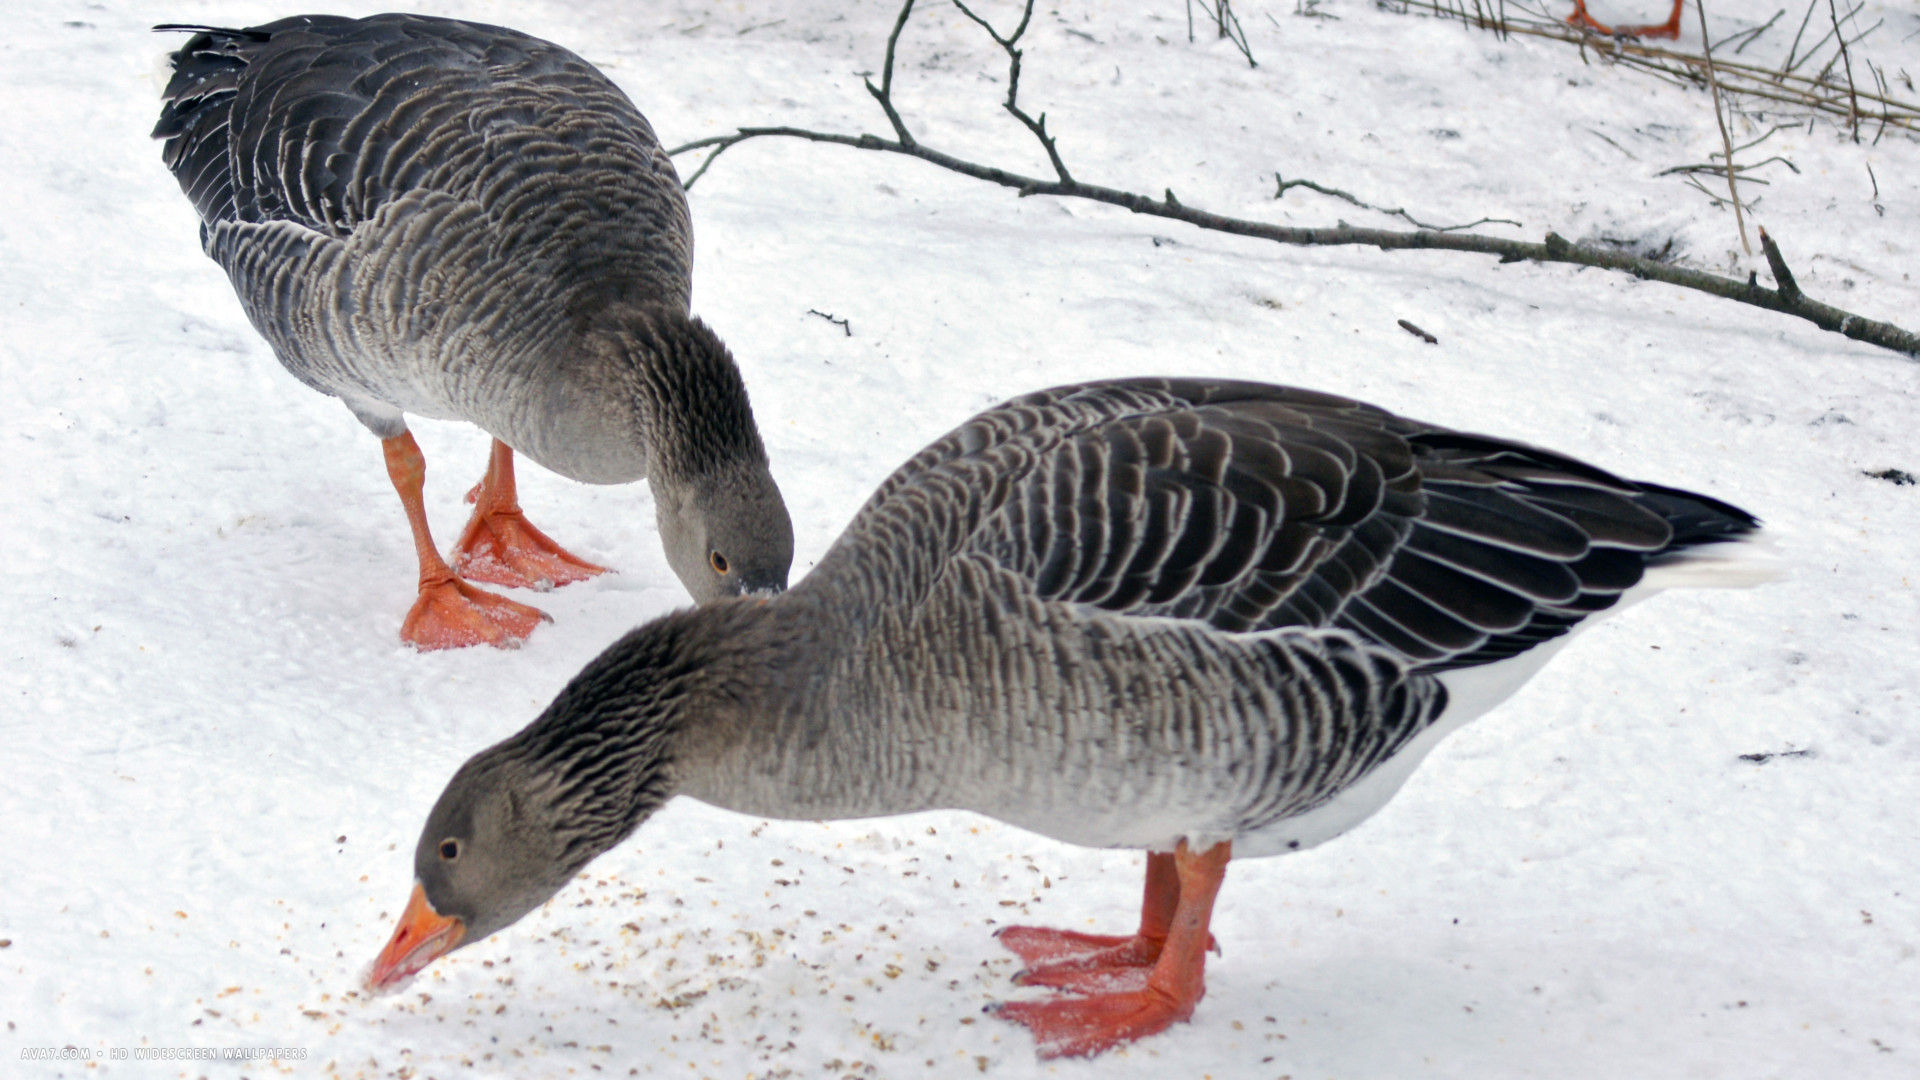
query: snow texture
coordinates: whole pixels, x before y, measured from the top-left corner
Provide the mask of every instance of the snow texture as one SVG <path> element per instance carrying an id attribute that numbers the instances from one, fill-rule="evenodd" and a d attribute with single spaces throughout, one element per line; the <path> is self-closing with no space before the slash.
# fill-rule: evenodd
<path id="1" fill-rule="evenodd" d="M 518 651 L 410 652 L 395 637 L 414 585 L 411 544 L 374 441 L 344 409 L 288 378 L 245 320 L 151 140 L 160 20 L 248 25 L 290 13 L 282 4 L 181 1 L 14 5 L 0 67 L 2 452 L 8 549 L 0 626 L 0 1011 L 4 1076 L 1299 1077 L 1888 1077 L 1920 1075 L 1920 543 L 1920 397 L 1920 364 L 1771 313 L 1623 276 L 1452 254 L 1278 247 L 1081 203 L 1025 198 L 900 157 L 769 139 L 732 149 L 695 188 L 696 306 L 738 354 L 796 523 L 802 574 L 892 466 L 978 409 L 1022 391 L 1078 379 L 1156 373 L 1265 379 L 1350 394 L 1420 418 L 1536 441 L 1633 476 L 1714 493 L 1768 519 L 1792 578 L 1751 592 L 1669 592 L 1583 635 L 1514 700 L 1448 739 L 1377 818 L 1301 856 L 1234 863 L 1221 896 L 1206 998 L 1191 1023 L 1091 1062 L 1037 1063 L 1028 1033 L 982 1014 L 1017 966 L 988 933 L 1015 920 L 1120 931 L 1136 917 L 1140 857 L 1066 847 L 963 813 L 837 824 L 759 822 L 680 800 L 521 925 L 440 962 L 399 996 L 368 1001 L 355 984 L 406 899 L 415 833 L 446 778 L 465 757 L 526 723 L 586 660 L 625 629 L 687 601 L 661 555 L 646 485 L 596 488 L 521 469 L 530 517 L 571 549 L 620 573 L 533 598 L 556 618 Z M 1703 161 L 1719 144 L 1706 95 L 1612 68 L 1561 43 L 1495 35 L 1358 1 L 1236 3 L 1259 67 L 1208 34 L 1189 44 L 1180 0 L 1043 4 L 1030 35 L 1024 91 L 1080 177 L 1263 221 L 1400 223 L 1298 188 L 1272 201 L 1276 169 L 1438 222 L 1513 217 L 1529 236 L 1614 237 L 1744 276 L 1732 216 L 1661 168 Z M 508 24 L 568 45 L 608 71 L 673 144 L 748 123 L 885 131 L 864 89 L 896 10 L 890 2 L 420 2 L 418 10 Z M 1774 134 L 1758 212 L 1811 295 L 1870 316 L 1920 324 L 1920 142 L 1894 130 L 1856 145 L 1827 120 Z M 928 144 L 1042 174 L 1039 148 L 1003 111 L 1005 58 L 953 8 L 932 2 L 906 30 L 897 77 L 900 107 Z M 445 544 L 488 449 L 475 428 L 423 421 L 430 515 Z M 1869 0 L 1859 22 L 1887 21 L 1862 48 L 1889 72 L 1920 71 L 1920 14 L 1895 0 Z M 111 1049 L 270 1047 L 304 1051 L 280 1062 L 112 1061 Z M 1764 22 L 1773 0 L 1713 0 L 1716 34 Z M 1665 0 L 1607 0 L 1598 18 L 1664 18 Z M 1007 27 L 1015 5 L 985 0 L 979 10 Z"/>

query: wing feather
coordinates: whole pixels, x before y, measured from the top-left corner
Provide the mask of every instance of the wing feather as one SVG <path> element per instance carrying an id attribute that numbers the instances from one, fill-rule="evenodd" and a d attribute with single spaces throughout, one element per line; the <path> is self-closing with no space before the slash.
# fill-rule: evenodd
<path id="1" fill-rule="evenodd" d="M 913 528 L 899 495 L 935 475 L 1027 446 L 1032 455 L 1002 477 L 994 503 L 970 502 L 954 556 L 974 552 L 1027 579 L 1039 600 L 1130 616 L 1192 620 L 1235 633 L 1298 627 L 1346 629 L 1399 656 L 1411 667 L 1435 671 L 1488 662 L 1524 651 L 1614 603 L 1674 541 L 1677 514 L 1701 517 L 1688 527 L 1709 540 L 1752 526 L 1727 517 L 1722 504 L 1629 482 L 1569 458 L 1514 442 L 1436 428 L 1332 395 L 1252 383 L 1134 378 L 1032 393 L 988 411 L 924 451 L 883 485 L 820 573 L 897 528 Z"/>

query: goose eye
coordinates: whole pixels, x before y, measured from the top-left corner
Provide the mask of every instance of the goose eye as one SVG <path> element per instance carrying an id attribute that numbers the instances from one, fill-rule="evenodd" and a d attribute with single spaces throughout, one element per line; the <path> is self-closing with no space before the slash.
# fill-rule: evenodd
<path id="1" fill-rule="evenodd" d="M 724 575 L 729 572 L 730 564 L 724 555 L 716 550 L 710 553 L 710 564 L 716 573 Z"/>
<path id="2" fill-rule="evenodd" d="M 458 857 L 460 848 L 458 841 L 450 838 L 442 841 L 439 847 L 439 853 L 444 860 L 453 860 Z"/>

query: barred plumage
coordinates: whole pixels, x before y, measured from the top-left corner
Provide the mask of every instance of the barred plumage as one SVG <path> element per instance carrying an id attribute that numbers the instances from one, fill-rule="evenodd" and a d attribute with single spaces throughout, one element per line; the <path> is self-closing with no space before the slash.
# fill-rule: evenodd
<path id="1" fill-rule="evenodd" d="M 721 341 L 688 313 L 693 239 L 685 196 L 670 159 L 626 95 L 591 65 L 559 46 L 503 28 L 411 14 L 366 17 L 296 16 L 251 29 L 200 29 L 178 50 L 155 136 L 165 140 L 164 158 L 201 216 L 204 250 L 226 270 L 249 317 L 293 376 L 344 403 L 383 440 L 405 439 L 407 414 L 468 420 L 550 469 L 585 483 L 619 483 L 652 477 L 671 564 L 698 600 L 783 585 L 791 555 L 790 523 L 773 482 L 737 366 Z M 708 566 L 716 549 L 738 570 L 724 582 Z"/>
<path id="2" fill-rule="evenodd" d="M 471 760 L 440 795 L 415 852 L 422 907 L 485 935 L 520 917 L 594 853 L 614 845 L 673 793 L 765 817 L 848 818 L 943 808 L 967 808 L 1070 843 L 1150 850 L 1141 932 L 1128 940 L 1014 927 L 1001 940 L 1036 966 L 1020 979 L 1094 996 L 1008 1006 L 1001 1014 L 1034 1026 L 1046 1053 L 1091 1053 L 1185 1017 L 1198 999 L 1208 913 L 1228 856 L 1294 852 L 1340 834 L 1382 806 L 1440 737 L 1512 692 L 1575 627 L 1666 572 L 1736 564 L 1694 556 L 1694 548 L 1753 534 L 1753 517 L 1708 497 L 1632 482 L 1545 450 L 1419 423 L 1331 395 L 1251 383 L 1137 378 L 1056 388 L 991 408 L 925 449 L 885 481 L 809 577 L 784 596 L 678 612 L 633 631 L 586 667 L 532 726 Z M 439 956 L 403 924 L 372 978 L 384 985 Z M 466 846 L 460 863 L 437 854 L 448 837 Z M 1717 583 L 1753 584 L 1736 570 Z"/>
<path id="3" fill-rule="evenodd" d="M 822 662 L 837 673 L 832 691 L 806 704 L 844 718 L 844 735 L 876 748 L 873 761 L 782 810 L 794 792 L 766 786 L 749 747 L 687 791 L 758 813 L 836 816 L 959 805 L 1079 843 L 1170 849 L 1179 838 L 1231 838 L 1244 855 L 1299 849 L 1338 833 L 1316 820 L 1297 830 L 1287 823 L 1329 803 L 1447 714 L 1445 673 L 1516 657 L 1616 603 L 1650 565 L 1681 558 L 1690 547 L 1751 532 L 1753 518 L 1714 500 L 1630 482 L 1536 447 L 1440 429 L 1328 394 L 1251 383 L 1138 378 L 1030 393 L 979 415 L 923 451 L 886 482 L 786 605 L 834 627 Z M 942 777 L 936 784 L 885 752 L 901 735 L 938 753 Z M 1186 809 L 1176 821 L 1126 803 L 1151 796 Z"/>

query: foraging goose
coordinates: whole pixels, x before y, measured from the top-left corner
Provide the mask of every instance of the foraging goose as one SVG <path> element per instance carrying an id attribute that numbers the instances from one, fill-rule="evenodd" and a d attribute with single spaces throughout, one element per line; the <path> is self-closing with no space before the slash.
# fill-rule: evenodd
<path id="1" fill-rule="evenodd" d="M 1017 981 L 1069 992 L 1052 1000 L 1006 1004 L 997 1015 L 1030 1026 L 1046 1056 L 1092 1054 L 1187 1018 L 1200 997 L 1211 907 L 1229 859 L 1305 850 L 1352 827 L 1382 806 L 1441 737 L 1510 694 L 1592 616 L 1669 584 L 1753 584 L 1753 570 L 1714 545 L 1754 534 L 1754 517 L 1708 497 L 1625 480 L 1548 450 L 1423 424 L 1332 395 L 1245 382 L 1138 378 L 1065 387 L 1023 396 L 980 414 L 914 457 L 881 486 L 812 574 L 783 596 L 673 613 L 631 632 L 590 663 L 531 726 L 467 761 L 438 798 L 417 844 L 412 900 L 367 980 L 373 989 L 395 986 L 439 956 L 514 923 L 678 793 L 759 817 L 839 819 L 947 808 L 969 809 L 1069 843 L 1149 851 L 1140 930 L 1119 938 L 1017 926 L 998 938 L 1030 964 Z"/>
<path id="2" fill-rule="evenodd" d="M 165 139 L 164 159 L 201 216 L 203 249 L 227 271 L 250 319 L 295 378 L 342 401 L 377 436 L 413 532 L 420 568 L 419 594 L 401 636 L 421 649 L 522 640 L 545 615 L 461 580 L 549 588 L 601 573 L 528 524 L 516 501 L 514 451 L 576 481 L 606 484 L 650 479 L 667 560 L 697 601 L 785 587 L 793 536 L 736 364 L 716 335 L 689 314 L 691 238 L 685 195 L 669 159 L 629 98 L 587 62 L 558 46 L 500 27 L 392 13 L 361 19 L 301 15 L 247 30 L 166 26 L 200 31 L 177 52 L 155 137 Z M 404 414 L 469 420 L 495 436 L 489 469 L 467 498 L 477 505 L 448 565 L 434 549 L 421 500 L 425 465 Z"/>

